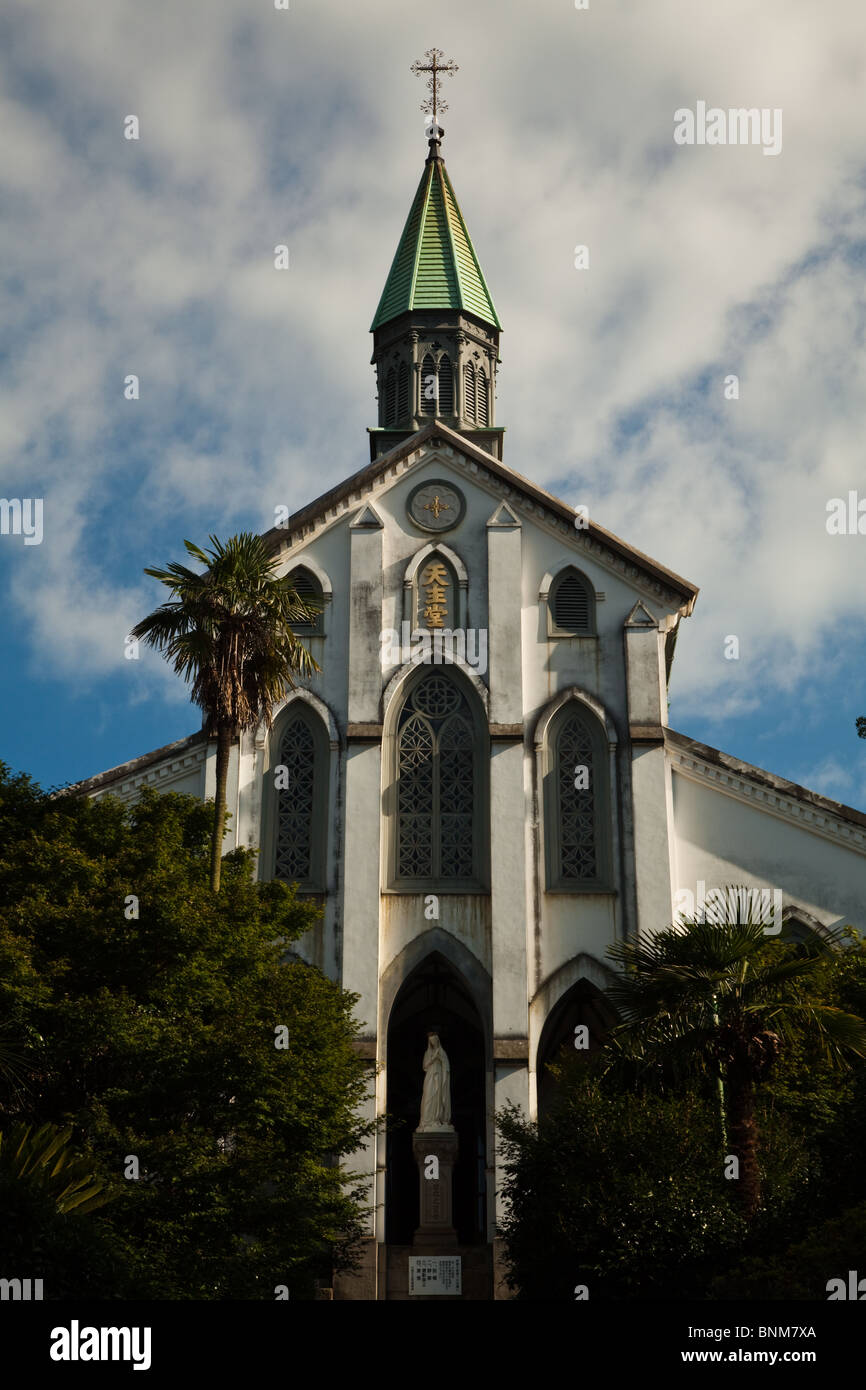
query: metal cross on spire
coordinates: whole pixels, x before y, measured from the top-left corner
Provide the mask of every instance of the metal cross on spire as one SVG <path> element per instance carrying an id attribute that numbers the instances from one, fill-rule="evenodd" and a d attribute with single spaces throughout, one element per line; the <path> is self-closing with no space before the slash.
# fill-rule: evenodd
<path id="1" fill-rule="evenodd" d="M 434 122 L 438 121 L 439 112 L 447 110 L 447 104 L 439 98 L 438 92 L 440 75 L 444 74 L 453 75 L 459 67 L 450 60 L 446 63 L 441 62 L 444 56 L 443 51 L 436 48 L 425 51 L 426 64 L 417 59 L 411 66 L 410 70 L 416 75 L 428 73 L 427 87 L 433 95 L 421 103 L 421 110 L 431 114 Z"/>

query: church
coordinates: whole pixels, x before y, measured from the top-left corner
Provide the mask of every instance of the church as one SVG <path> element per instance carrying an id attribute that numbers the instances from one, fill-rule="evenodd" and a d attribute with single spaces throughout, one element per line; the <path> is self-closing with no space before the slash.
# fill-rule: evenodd
<path id="1" fill-rule="evenodd" d="M 299 633 L 322 669 L 281 704 L 271 725 L 241 738 L 230 754 L 226 847 L 256 847 L 260 876 L 292 882 L 321 905 L 322 918 L 296 949 L 358 997 L 359 1049 L 371 1067 L 370 1112 L 399 1119 L 350 1165 L 369 1174 L 370 1218 L 361 1270 L 335 1282 L 337 1299 L 508 1298 L 496 1228 L 501 1198 L 494 1113 L 509 1101 L 534 1118 L 545 1099 L 545 1064 L 584 1024 L 592 1040 L 606 1027 L 607 947 L 622 938 L 661 929 L 732 884 L 768 906 L 767 931 L 800 937 L 849 923 L 866 932 L 866 816 L 671 729 L 667 692 L 680 626 L 696 605 L 697 588 L 510 467 L 496 411 L 501 323 L 443 160 L 441 128 L 434 109 L 423 171 L 371 326 L 379 419 L 369 431 L 369 462 L 267 533 L 282 569 L 320 611 Z M 134 800 L 142 787 L 214 797 L 216 751 L 200 731 L 77 785 L 80 793 Z M 424 1107 L 442 1120 L 442 1084 L 450 1084 L 450 1109 L 436 1153 L 445 1174 L 427 1189 L 416 1144 L 424 1084 Z M 440 1088 L 430 1101 L 422 1065 L 429 1057 Z"/>

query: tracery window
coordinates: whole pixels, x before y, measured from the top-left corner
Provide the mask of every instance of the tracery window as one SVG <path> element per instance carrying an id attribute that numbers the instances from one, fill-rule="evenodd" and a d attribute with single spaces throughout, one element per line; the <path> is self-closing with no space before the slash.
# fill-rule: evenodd
<path id="1" fill-rule="evenodd" d="M 478 843 L 475 797 L 478 783 L 477 750 L 474 723 L 468 702 L 456 682 L 440 671 L 434 671 L 414 685 L 400 713 L 397 730 L 396 843 L 396 879 L 448 883 L 469 882 L 477 877 Z"/>
<path id="2" fill-rule="evenodd" d="M 609 797 L 606 743 L 594 718 L 573 703 L 565 706 L 552 724 L 546 751 L 545 799 L 545 837 L 547 868 L 547 888 L 565 891 L 609 887 Z"/>
<path id="3" fill-rule="evenodd" d="M 280 728 L 275 761 L 270 772 L 273 779 L 275 803 L 275 836 L 274 877 L 290 883 L 296 881 L 303 890 L 315 891 L 323 887 L 324 848 L 328 750 L 327 740 L 317 718 L 300 706 Z"/>

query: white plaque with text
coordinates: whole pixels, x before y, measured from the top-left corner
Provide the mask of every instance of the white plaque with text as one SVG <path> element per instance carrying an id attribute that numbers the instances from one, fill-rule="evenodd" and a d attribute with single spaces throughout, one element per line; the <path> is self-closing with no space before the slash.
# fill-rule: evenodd
<path id="1" fill-rule="evenodd" d="M 409 1257 L 409 1295 L 438 1294 L 462 1295 L 462 1261 L 460 1256 L 448 1256 L 446 1257 Z"/>

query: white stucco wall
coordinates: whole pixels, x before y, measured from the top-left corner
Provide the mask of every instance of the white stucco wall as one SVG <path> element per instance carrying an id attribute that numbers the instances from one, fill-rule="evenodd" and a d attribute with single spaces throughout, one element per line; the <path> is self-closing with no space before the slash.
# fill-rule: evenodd
<path id="1" fill-rule="evenodd" d="M 784 905 L 800 906 L 826 926 L 852 925 L 866 934 L 866 832 L 826 816 L 815 816 L 815 822 L 823 820 L 827 829 L 774 812 L 768 805 L 726 793 L 711 782 L 700 782 L 673 770 L 673 793 L 677 848 L 677 889 L 684 888 L 694 893 L 699 879 L 710 889 L 733 884 L 782 889 Z M 784 807 L 786 798 L 776 798 Z"/>

